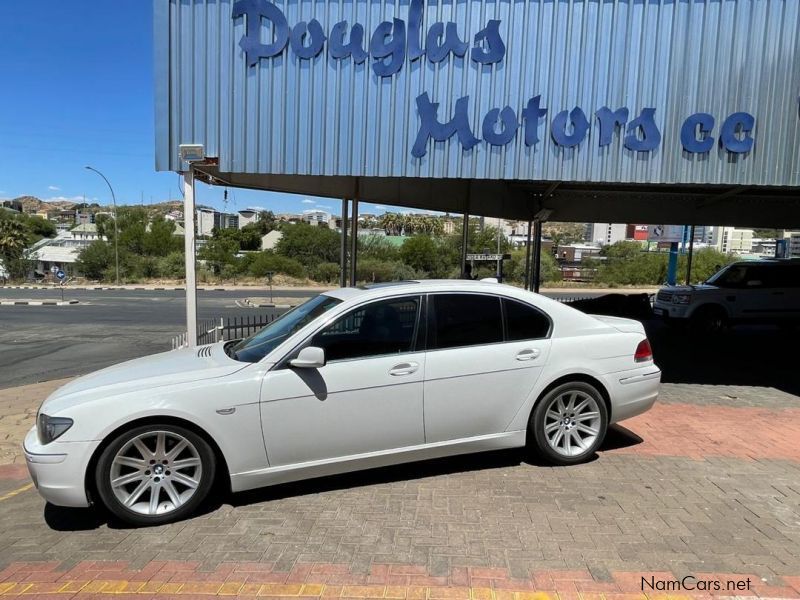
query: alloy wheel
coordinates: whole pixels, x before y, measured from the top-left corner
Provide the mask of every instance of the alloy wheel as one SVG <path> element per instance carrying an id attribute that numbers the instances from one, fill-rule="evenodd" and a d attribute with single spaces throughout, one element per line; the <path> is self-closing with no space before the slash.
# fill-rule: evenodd
<path id="1" fill-rule="evenodd" d="M 201 456 L 192 442 L 174 431 L 156 430 L 142 433 L 127 441 L 114 456 L 109 471 L 110 487 L 120 504 L 135 513 L 152 516 L 171 513 L 191 500 L 199 487 L 203 476 Z"/>
<path id="2" fill-rule="evenodd" d="M 602 423 L 600 410 L 596 399 L 583 391 L 575 390 L 568 390 L 552 399 L 547 407 L 544 420 L 544 431 L 549 447 L 561 456 L 568 457 L 578 456 L 583 453 L 594 444 L 601 432 Z"/>

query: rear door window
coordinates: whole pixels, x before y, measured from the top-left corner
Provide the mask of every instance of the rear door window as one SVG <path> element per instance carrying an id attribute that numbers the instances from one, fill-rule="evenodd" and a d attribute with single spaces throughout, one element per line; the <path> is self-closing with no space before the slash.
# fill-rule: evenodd
<path id="1" fill-rule="evenodd" d="M 428 348 L 432 350 L 498 343 L 503 341 L 503 323 L 500 298 L 486 295 L 470 294 L 435 294 L 430 296 L 430 308 L 429 312 L 430 322 L 428 332 Z"/>

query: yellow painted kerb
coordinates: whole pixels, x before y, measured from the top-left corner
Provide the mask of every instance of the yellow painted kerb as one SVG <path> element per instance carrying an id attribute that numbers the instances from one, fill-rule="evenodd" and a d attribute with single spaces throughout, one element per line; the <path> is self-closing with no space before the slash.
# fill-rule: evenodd
<path id="1" fill-rule="evenodd" d="M 13 498 L 15 496 L 33 488 L 33 483 L 29 483 L 29 484 L 0 496 L 0 501 L 4 501 Z"/>
<path id="2" fill-rule="evenodd" d="M 79 581 L 75 580 L 56 583 L 6 582 L 0 584 L 0 596 L 44 594 L 71 594 L 79 596 L 83 594 L 126 595 L 148 594 L 185 595 L 234 596 L 246 590 L 248 594 L 266 598 L 291 596 L 299 598 L 353 598 L 374 600 L 558 600 L 557 593 L 505 590 L 495 590 L 490 588 L 405 586 L 386 586 L 364 585 L 328 586 L 324 584 L 249 584 L 245 582 L 228 581 L 223 583 L 199 582 L 146 582 L 122 580 L 105 580 Z M 648 597 L 642 593 L 642 600 Z"/>

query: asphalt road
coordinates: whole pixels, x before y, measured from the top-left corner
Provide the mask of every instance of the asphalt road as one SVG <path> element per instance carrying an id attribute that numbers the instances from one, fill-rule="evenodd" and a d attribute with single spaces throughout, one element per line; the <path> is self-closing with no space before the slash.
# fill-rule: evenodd
<path id="1" fill-rule="evenodd" d="M 80 304 L 64 306 L 0 306 L 0 388 L 10 387 L 82 374 L 137 357 L 169 350 L 172 337 L 185 330 L 185 291 L 123 290 L 90 290 L 70 289 L 65 292 L 65 299 L 78 299 Z M 198 319 L 267 314 L 283 310 L 263 308 L 246 308 L 236 303 L 247 297 L 268 297 L 269 292 L 261 290 L 242 289 L 231 291 L 198 291 Z M 29 290 L 0 288 L 0 298 L 11 300 L 31 300 L 60 299 L 60 290 Z M 273 299 L 310 297 L 319 293 L 318 289 L 275 290 Z M 582 293 L 578 290 L 574 293 L 548 295 L 565 297 L 601 295 L 597 293 Z"/>

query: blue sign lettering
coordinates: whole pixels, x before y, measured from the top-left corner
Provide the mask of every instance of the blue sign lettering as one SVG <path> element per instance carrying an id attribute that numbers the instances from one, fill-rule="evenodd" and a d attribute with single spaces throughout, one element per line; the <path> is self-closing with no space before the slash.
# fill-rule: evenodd
<path id="1" fill-rule="evenodd" d="M 738 112 L 730 115 L 724 122 L 721 128 L 720 135 L 720 144 L 728 151 L 734 153 L 746 153 L 751 151 L 753 146 L 754 141 L 750 134 L 754 128 L 755 120 L 753 116 L 744 112 Z M 737 134 L 740 132 L 742 136 L 740 140 Z"/>
<path id="2" fill-rule="evenodd" d="M 462 37 L 456 23 L 436 21 L 423 31 L 424 0 L 410 0 L 407 19 L 394 18 L 377 25 L 367 43 L 364 25 L 355 22 L 350 29 L 346 20 L 335 23 L 327 36 L 322 24 L 315 19 L 290 26 L 283 12 L 270 0 L 235 0 L 231 18 L 245 20 L 245 33 L 238 42 L 249 66 L 256 66 L 260 61 L 282 54 L 288 47 L 299 60 L 312 60 L 326 49 L 330 58 L 336 60 L 352 59 L 353 63 L 360 64 L 371 58 L 371 68 L 377 77 L 392 77 L 400 71 L 407 60 L 414 61 L 424 57 L 435 65 L 451 56 L 464 58 L 469 50 L 469 60 L 480 65 L 492 65 L 502 61 L 506 53 L 506 45 L 500 33 L 501 20 L 492 19 L 473 36 L 471 50 L 468 36 Z M 463 149 L 470 150 L 480 141 L 470 123 L 469 95 L 455 99 L 452 118 L 444 122 L 439 120 L 438 105 L 425 92 L 415 98 L 421 125 L 410 153 L 417 158 L 425 157 L 429 140 L 446 141 L 456 134 Z M 660 146 L 662 136 L 656 121 L 656 108 L 646 107 L 631 121 L 628 107 L 612 108 L 604 106 L 596 111 L 599 148 L 610 146 L 616 134 L 623 135 L 622 144 L 627 150 L 635 152 L 653 152 Z M 493 146 L 505 146 L 514 140 L 519 129 L 523 129 L 525 147 L 535 147 L 540 141 L 539 128 L 548 113 L 539 94 L 528 100 L 519 113 L 509 106 L 489 110 L 482 119 L 480 133 L 486 143 Z M 556 145 L 563 148 L 576 148 L 587 139 L 591 125 L 582 106 L 557 112 L 550 125 L 550 136 Z M 724 150 L 738 154 L 751 152 L 754 144 L 755 117 L 745 112 L 735 112 L 727 117 L 720 128 L 719 143 Z M 683 122 L 680 132 L 681 145 L 687 153 L 708 153 L 714 146 L 715 117 L 706 113 L 694 113 Z M 270 31 L 265 44 L 261 41 L 264 28 Z"/>
<path id="3" fill-rule="evenodd" d="M 715 120 L 712 115 L 705 113 L 696 113 L 687 118 L 682 125 L 680 137 L 683 148 L 688 152 L 693 153 L 702 153 L 709 152 L 712 148 L 714 144 L 714 138 L 710 135 L 714 127 Z M 697 138 L 698 131 L 702 134 L 702 138 Z"/>
<path id="4" fill-rule="evenodd" d="M 415 60 L 426 54 L 430 62 L 437 63 L 445 59 L 449 53 L 462 57 L 466 55 L 469 45 L 459 36 L 457 23 L 433 22 L 425 35 L 425 49 L 420 44 L 424 0 L 412 0 L 409 8 L 407 33 L 406 21 L 397 18 L 378 24 L 371 37 L 369 51 L 374 61 L 371 68 L 378 77 L 391 77 L 401 69 L 406 59 Z M 247 64 L 254 67 L 262 59 L 272 58 L 284 51 L 288 41 L 292 51 L 299 59 L 311 59 L 320 54 L 327 38 L 319 21 L 301 22 L 290 29 L 284 13 L 274 4 L 266 0 L 235 0 L 232 14 L 233 20 L 245 16 L 246 30 L 239 43 L 246 56 Z M 475 35 L 470 57 L 472 61 L 485 65 L 498 63 L 505 57 L 506 47 L 500 33 L 500 20 L 489 20 L 486 26 Z M 352 58 L 357 63 L 367 59 L 363 49 L 364 27 L 357 23 L 353 24 L 349 43 L 344 42 L 347 25 L 346 20 L 335 24 L 330 32 L 329 55 L 335 59 Z M 273 41 L 268 44 L 261 43 L 262 31 L 266 21 L 271 24 Z"/>

